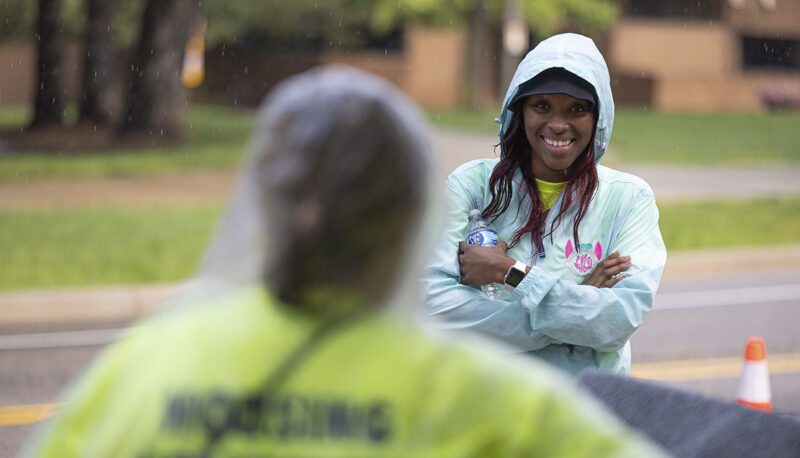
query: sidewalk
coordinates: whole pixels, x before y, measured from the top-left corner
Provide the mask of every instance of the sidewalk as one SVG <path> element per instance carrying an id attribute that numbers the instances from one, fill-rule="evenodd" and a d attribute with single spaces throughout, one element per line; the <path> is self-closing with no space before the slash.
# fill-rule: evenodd
<path id="1" fill-rule="evenodd" d="M 50 324 L 68 325 L 72 324 L 129 322 L 161 307 L 180 286 L 176 284 L 157 284 L 153 285 L 133 285 L 79 288 L 37 291 L 21 291 L 0 293 L 0 329 L 27 328 Z M 662 283 L 690 278 L 711 278 L 724 275 L 754 271 L 760 272 L 796 270 L 800 279 L 800 244 L 793 245 L 704 250 L 668 254 L 668 260 L 663 276 Z"/>

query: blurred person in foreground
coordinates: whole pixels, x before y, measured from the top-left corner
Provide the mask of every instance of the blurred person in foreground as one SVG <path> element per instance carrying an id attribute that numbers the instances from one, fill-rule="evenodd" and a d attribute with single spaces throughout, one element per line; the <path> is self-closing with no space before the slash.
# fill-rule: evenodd
<path id="1" fill-rule="evenodd" d="M 590 368 L 627 376 L 630 370 L 631 351 L 629 339 L 651 310 L 667 254 L 658 225 L 658 210 L 652 190 L 641 178 L 597 164 L 607 150 L 614 119 L 614 104 L 606 62 L 590 38 L 575 34 L 559 34 L 540 42 L 519 64 L 506 95 L 499 120 L 500 158 L 475 160 L 459 166 L 447 179 L 445 197 L 447 202 L 446 229 L 423 279 L 428 314 L 440 319 L 443 328 L 473 330 L 500 339 L 573 375 Z M 475 246 L 465 243 L 469 210 L 478 209 L 498 233 L 497 246 Z M 493 283 L 500 285 L 498 297 L 489 298 L 476 287 Z"/>
<path id="2" fill-rule="evenodd" d="M 432 335 L 413 322 L 416 272 L 436 225 L 430 223 L 436 207 L 428 200 L 438 174 L 430 152 L 426 127 L 418 110 L 388 82 L 357 70 L 335 67 L 314 70 L 291 78 L 274 89 L 263 105 L 252 152 L 240 173 L 237 189 L 198 275 L 174 306 L 151 318 L 109 348 L 71 391 L 64 411 L 53 420 L 30 454 L 59 457 L 205 456 L 649 456 L 661 453 L 618 424 L 608 413 L 547 369 L 530 361 L 509 363 L 478 350 L 465 350 Z"/>

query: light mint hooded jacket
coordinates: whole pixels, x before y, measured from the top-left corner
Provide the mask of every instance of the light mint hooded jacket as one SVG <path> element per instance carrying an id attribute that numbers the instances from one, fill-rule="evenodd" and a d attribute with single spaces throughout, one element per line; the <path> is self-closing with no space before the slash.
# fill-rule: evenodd
<path id="1" fill-rule="evenodd" d="M 488 300 L 478 288 L 459 284 L 458 243 L 466 238 L 468 210 L 485 208 L 491 200 L 489 177 L 499 158 L 470 161 L 457 168 L 447 179 L 444 193 L 446 202 L 445 231 L 422 278 L 426 310 L 443 328 L 471 330 L 490 335 L 550 362 L 574 375 L 587 367 L 627 375 L 630 370 L 630 338 L 650 312 L 666 259 L 666 251 L 658 225 L 658 211 L 652 189 L 639 177 L 597 165 L 599 184 L 578 230 L 580 246 L 575 246 L 572 235 L 575 205 L 567 213 L 552 235 L 543 238 L 544 256 L 536 251 L 530 234 L 526 234 L 506 254 L 533 267 L 512 294 L 504 291 L 499 300 Z M 607 65 L 591 39 L 577 34 L 560 34 L 543 41 L 527 55 L 518 67 L 505 97 L 500 118 L 499 138 L 503 137 L 513 114 L 509 107 L 521 85 L 546 69 L 560 67 L 580 76 L 594 87 L 598 97 L 599 107 L 594 144 L 596 161 L 600 160 L 606 150 L 613 126 L 614 108 Z M 501 240 L 510 241 L 514 233 L 527 221 L 531 203 L 521 188 L 522 172 L 516 171 L 509 209 L 492 222 Z M 597 264 L 615 251 L 631 256 L 632 266 L 625 272 L 627 276 L 612 288 L 598 288 L 581 284 Z M 560 196 L 549 213 L 546 225 L 547 233 L 564 200 Z"/>

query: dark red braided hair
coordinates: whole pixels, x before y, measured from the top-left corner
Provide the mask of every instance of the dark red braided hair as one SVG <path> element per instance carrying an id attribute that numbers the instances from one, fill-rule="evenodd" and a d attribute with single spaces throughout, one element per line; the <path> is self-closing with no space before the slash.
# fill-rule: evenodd
<path id="1" fill-rule="evenodd" d="M 548 232 L 544 233 L 547 214 L 539 198 L 538 190 L 532 168 L 531 147 L 526 137 L 521 114 L 515 112 L 504 137 L 499 144 L 503 152 L 501 159 L 492 172 L 489 183 L 492 199 L 482 213 L 485 218 L 495 219 L 509 208 L 512 195 L 512 183 L 515 170 L 520 169 L 524 182 L 523 192 L 529 197 L 532 204 L 529 218 L 525 225 L 515 232 L 508 246 L 514 246 L 525 233 L 543 232 L 543 237 L 550 235 L 560 224 L 565 214 L 573 205 L 577 205 L 577 212 L 573 224 L 573 235 L 575 246 L 579 245 L 578 228 L 587 211 L 589 204 L 598 184 L 598 177 L 594 159 L 594 140 L 590 141 L 585 151 L 579 155 L 573 163 L 574 171 L 563 191 L 563 202 Z M 519 218 L 522 203 L 525 199 L 521 198 L 517 213 Z M 538 250 L 539 237 L 533 237 Z"/>

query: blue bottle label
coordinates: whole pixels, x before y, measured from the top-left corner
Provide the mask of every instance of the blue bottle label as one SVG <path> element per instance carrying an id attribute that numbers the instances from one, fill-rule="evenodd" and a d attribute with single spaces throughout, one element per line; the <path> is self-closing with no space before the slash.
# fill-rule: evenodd
<path id="1" fill-rule="evenodd" d="M 496 232 L 490 229 L 485 228 L 474 231 L 467 236 L 466 241 L 469 244 L 479 246 L 493 246 L 497 245 L 498 241 L 498 236 Z"/>

